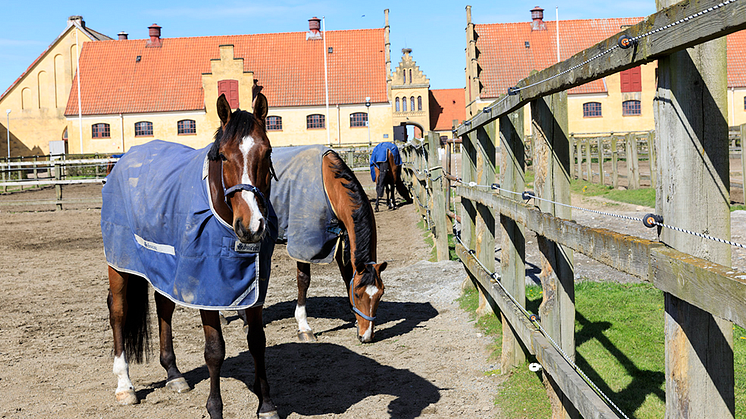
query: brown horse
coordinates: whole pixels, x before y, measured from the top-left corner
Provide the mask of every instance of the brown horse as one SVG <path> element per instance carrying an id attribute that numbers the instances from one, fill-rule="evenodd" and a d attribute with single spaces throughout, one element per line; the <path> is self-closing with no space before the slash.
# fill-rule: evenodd
<path id="1" fill-rule="evenodd" d="M 371 174 L 372 178 L 376 183 L 376 198 L 375 211 L 379 212 L 379 203 L 383 195 L 385 197 L 389 210 L 396 209 L 396 202 L 394 190 L 395 188 L 405 201 L 409 202 L 411 199 L 407 189 L 404 185 L 401 176 L 402 164 L 398 149 L 393 143 L 385 142 L 377 145 L 372 152 L 370 161 L 371 165 Z"/>
<path id="2" fill-rule="evenodd" d="M 225 96 L 221 95 L 217 102 L 217 110 L 221 123 L 212 146 L 196 158 L 199 168 L 194 175 L 200 183 L 194 189 L 206 199 L 199 212 L 204 222 L 196 227 L 188 222 L 173 246 L 134 235 L 139 245 L 152 251 L 153 257 L 179 256 L 183 249 L 199 245 L 199 239 L 210 240 L 207 235 L 218 236 L 212 231 L 205 233 L 208 228 L 222 229 L 220 240 L 229 245 L 218 249 L 217 256 L 205 255 L 192 265 L 193 269 L 185 275 L 193 282 L 197 282 L 202 292 L 208 294 L 215 288 L 219 295 L 235 281 L 243 280 L 242 276 L 226 278 L 220 286 L 202 285 L 206 278 L 193 278 L 199 269 L 209 273 L 208 266 L 216 265 L 215 270 L 241 272 L 250 265 L 241 265 L 238 269 L 228 265 L 239 259 L 261 263 L 264 256 L 268 267 L 274 240 L 269 233 L 274 214 L 265 198 L 269 196 L 272 176 L 270 143 L 266 135 L 264 121 L 267 114 L 267 102 L 263 95 L 256 96 L 254 114 L 239 110 L 232 112 Z M 118 379 L 116 398 L 120 404 L 133 404 L 138 402 L 128 371 L 128 360 L 141 362 L 146 353 L 148 338 L 148 285 L 141 270 L 117 268 L 120 264 L 109 259 L 132 258 L 132 255 L 120 255 L 125 240 L 107 240 L 112 222 L 105 220 L 104 214 L 114 213 L 123 205 L 121 198 L 106 193 L 107 181 L 102 209 L 102 230 L 107 258 L 110 288 L 108 302 L 114 341 L 114 372 Z M 225 355 L 225 346 L 217 308 L 208 303 L 198 302 L 199 295 L 188 295 L 186 291 L 176 296 L 156 287 L 155 297 L 159 325 L 160 361 L 167 373 L 166 388 L 181 393 L 191 389 L 177 367 L 173 347 L 171 322 L 176 303 L 199 308 L 206 340 L 204 354 L 210 377 L 210 391 L 206 405 L 211 418 L 222 418 L 223 403 L 220 393 L 220 371 Z M 259 277 L 259 268 L 253 268 L 257 278 L 250 278 L 255 287 L 237 290 L 245 299 L 238 305 L 246 309 L 248 324 L 247 342 L 255 364 L 254 391 L 259 398 L 258 418 L 279 418 L 276 407 L 271 400 L 265 365 L 265 338 L 262 319 L 262 305 L 268 279 L 268 269 Z M 151 187 L 149 195 L 159 197 L 163 200 L 174 199 L 172 195 L 187 189 L 186 184 L 167 191 L 157 185 Z M 169 228 L 169 219 L 158 213 L 151 213 L 148 218 L 163 229 Z M 114 168 L 112 174 L 137 166 L 136 162 L 130 164 L 125 155 Z M 187 240 L 190 229 L 197 233 L 191 242 Z M 269 240 L 269 256 L 261 254 Z M 179 271 L 166 272 L 164 276 L 179 276 Z M 129 183 L 134 189 L 139 180 L 130 178 Z M 163 166 L 162 160 L 155 160 L 151 166 Z M 179 211 L 185 212 L 191 204 L 179 206 Z M 146 177 L 157 168 L 147 168 Z M 146 280 L 157 286 L 149 275 Z M 169 159 L 158 154 L 157 159 Z M 189 172 L 178 177 L 190 177 Z M 165 269 L 162 262 L 157 268 Z"/>

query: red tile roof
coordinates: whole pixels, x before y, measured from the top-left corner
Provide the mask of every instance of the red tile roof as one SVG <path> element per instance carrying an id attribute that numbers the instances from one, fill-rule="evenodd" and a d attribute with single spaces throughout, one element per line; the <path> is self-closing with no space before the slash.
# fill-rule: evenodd
<path id="1" fill-rule="evenodd" d="M 430 90 L 430 100 L 429 104 L 430 116 L 430 125 L 432 130 L 439 131 L 451 130 L 453 120 L 457 120 L 460 125 L 465 119 L 465 93 L 463 88 L 455 89 L 436 89 Z"/>
<path id="2" fill-rule="evenodd" d="M 528 76 L 532 70 L 541 70 L 556 63 L 556 21 L 545 22 L 547 30 L 531 31 L 531 22 L 474 25 L 477 36 L 478 62 L 481 68 L 480 79 L 483 86 L 481 97 L 487 99 L 495 98 L 504 93 L 522 79 Z M 644 18 L 634 17 L 632 18 L 619 18 L 560 21 L 560 55 L 563 60 L 621 31 L 623 26 L 636 24 Z M 746 31 L 741 31 L 727 36 L 728 64 L 728 87 L 746 87 Z M 568 93 L 573 94 L 606 92 L 606 87 L 601 79 L 572 89 Z M 529 49 L 525 45 L 525 41 L 529 41 Z"/>
<path id="3" fill-rule="evenodd" d="M 728 87 L 746 87 L 746 29 L 727 36 L 727 61 Z"/>
<path id="4" fill-rule="evenodd" d="M 205 109 L 201 74 L 211 72 L 210 60 L 219 58 L 219 45 L 234 44 L 234 58 L 244 58 L 244 71 L 252 71 L 272 107 L 324 105 L 325 101 L 323 50 L 323 40 L 306 40 L 306 32 L 204 37 L 164 38 L 160 48 L 146 48 L 146 40 L 122 40 L 86 43 L 81 54 L 81 71 L 82 113 L 86 115 L 197 110 Z M 334 50 L 328 56 L 329 104 L 364 103 L 367 96 L 375 103 L 387 102 L 385 61 L 384 29 L 327 31 L 327 47 Z M 65 114 L 75 116 L 78 112 L 76 80 L 74 79 Z M 140 63 L 136 62 L 136 56 L 141 56 Z"/>
<path id="5" fill-rule="evenodd" d="M 502 94 L 507 93 L 507 89 L 529 75 L 532 70 L 541 70 L 557 62 L 556 31 L 556 21 L 545 22 L 546 30 L 532 30 L 532 22 L 489 24 L 478 24 L 474 26 L 477 34 L 478 63 L 482 70 L 479 76 L 483 86 L 481 98 L 495 98 Z M 621 31 L 622 25 L 634 25 L 643 19 L 635 16 L 635 18 L 620 18 L 577 20 L 564 20 L 559 22 L 560 42 L 560 58 L 564 60 L 581 51 Z M 607 92 L 603 80 L 597 80 L 570 90 L 569 94 Z M 530 43 L 527 49 L 525 42 Z"/>

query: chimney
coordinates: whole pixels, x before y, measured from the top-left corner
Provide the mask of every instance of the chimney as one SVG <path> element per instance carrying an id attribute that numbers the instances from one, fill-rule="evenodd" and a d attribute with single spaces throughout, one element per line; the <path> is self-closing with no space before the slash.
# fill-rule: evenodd
<path id="1" fill-rule="evenodd" d="M 322 35 L 320 31 L 321 25 L 321 19 L 317 18 L 318 17 L 314 17 L 308 20 L 309 24 L 309 31 L 306 35 L 306 40 L 313 39 L 322 39 Z"/>
<path id="2" fill-rule="evenodd" d="M 76 22 L 78 22 L 81 27 L 85 29 L 85 21 L 84 21 L 82 16 L 78 15 L 73 15 L 68 18 L 68 27 Z"/>
<path id="3" fill-rule="evenodd" d="M 543 21 L 543 15 L 544 9 L 540 8 L 539 6 L 535 6 L 535 8 L 531 10 L 531 17 L 533 21 L 532 24 L 532 30 L 546 30 L 546 25 Z"/>
<path id="4" fill-rule="evenodd" d="M 123 31 L 119 33 L 118 34 L 118 40 L 128 40 L 128 33 Z"/>
<path id="5" fill-rule="evenodd" d="M 154 23 L 154 24 L 148 27 L 149 31 L 149 35 L 150 39 L 146 42 L 146 47 L 162 47 L 162 41 L 160 37 L 161 35 L 161 27 Z"/>

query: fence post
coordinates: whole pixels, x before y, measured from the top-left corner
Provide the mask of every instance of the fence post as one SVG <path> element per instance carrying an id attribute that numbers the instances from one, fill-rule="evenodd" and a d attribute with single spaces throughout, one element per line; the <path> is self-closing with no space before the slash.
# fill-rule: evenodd
<path id="1" fill-rule="evenodd" d="M 598 167 L 599 165 L 599 181 L 600 185 L 604 186 L 605 182 L 603 164 L 604 158 L 603 154 L 604 145 L 603 147 L 604 142 L 603 138 L 599 137 L 597 141 Z"/>
<path id="2" fill-rule="evenodd" d="M 648 150 L 650 172 L 651 186 L 652 188 L 656 188 L 657 184 L 657 157 L 655 144 L 656 135 L 654 130 L 648 133 Z"/>
<path id="3" fill-rule="evenodd" d="M 525 185 L 524 122 L 524 112 L 522 106 L 516 112 L 500 117 L 499 124 L 501 147 L 503 155 L 501 170 L 501 188 L 519 193 L 524 191 Z M 500 223 L 502 240 L 501 251 L 501 281 L 506 290 L 525 308 L 525 234 L 523 225 L 506 216 L 500 215 Z M 512 368 L 522 366 L 526 359 L 525 350 L 521 344 L 520 338 L 516 335 L 501 312 L 501 317 L 503 328 L 501 364 L 500 368 L 502 374 L 508 374 Z M 505 198 L 521 202 L 520 195 L 505 194 Z"/>
<path id="4" fill-rule="evenodd" d="M 436 244 L 436 253 L 438 261 L 449 260 L 448 233 L 446 207 L 444 196 L 443 186 L 446 180 L 444 175 L 445 171 L 442 167 L 431 172 L 431 180 L 433 199 L 433 204 L 430 212 L 435 219 L 435 228 L 434 232 Z M 439 137 L 434 131 L 428 134 L 431 162 L 430 163 L 431 167 L 440 166 L 438 163 Z"/>
<path id="5" fill-rule="evenodd" d="M 475 131 L 471 131 L 463 135 L 462 140 L 462 182 L 465 184 L 476 180 L 476 173 L 477 149 L 475 144 L 477 135 Z M 476 243 L 475 227 L 476 223 L 476 203 L 462 196 L 460 200 L 461 206 L 461 214 L 462 224 L 461 239 L 468 249 L 476 249 Z"/>
<path id="6" fill-rule="evenodd" d="M 574 134 L 571 134 L 570 139 L 570 176 L 572 180 L 574 178 L 575 164 L 575 143 L 576 139 L 574 138 Z"/>
<path id="7" fill-rule="evenodd" d="M 721 37 L 660 58 L 657 94 L 654 101 L 656 132 L 658 136 L 661 175 L 657 189 L 656 212 L 664 217 L 664 221 L 686 229 L 726 239 L 730 239 L 729 184 L 729 131 L 727 116 L 726 37 Z M 666 418 L 733 418 L 735 410 L 734 387 L 733 329 L 732 324 L 670 294 L 664 293 L 665 327 Z M 660 237 L 662 242 L 678 250 L 727 266 L 731 265 L 731 249 L 728 245 L 663 228 Z M 656 3 L 659 10 L 674 4 L 679 0 L 661 0 Z"/>
<path id="8" fill-rule="evenodd" d="M 586 144 L 586 168 L 588 175 L 588 182 L 591 183 L 593 182 L 593 176 L 591 158 L 591 138 L 588 138 Z"/>
<path id="9" fill-rule="evenodd" d="M 640 178 L 638 148 L 639 150 L 639 144 L 638 137 L 634 133 L 631 137 L 631 157 L 632 173 L 633 189 L 640 189 Z"/>
<path id="10" fill-rule="evenodd" d="M 569 157 L 567 92 L 563 91 L 531 102 L 531 114 L 537 135 L 534 165 L 535 175 L 535 188 L 537 196 L 545 199 L 537 201 L 541 210 L 561 218 L 571 219 L 571 210 L 567 207 L 555 204 L 549 200 L 564 204 L 570 204 L 569 171 Z M 574 336 L 575 310 L 573 254 L 572 250 L 538 235 L 538 242 L 541 255 L 540 259 L 543 300 L 539 308 L 542 325 L 553 339 L 571 359 L 575 359 L 575 340 Z M 546 375 L 553 391 L 549 395 L 558 402 L 553 404 L 553 418 L 578 417 L 578 413 L 570 400 L 564 395 L 551 377 Z"/>
<path id="11" fill-rule="evenodd" d="M 582 163 L 583 158 L 582 147 L 582 139 L 578 138 L 576 143 L 577 149 L 577 179 L 579 180 L 583 180 Z"/>
<path id="12" fill-rule="evenodd" d="M 628 133 L 625 137 L 625 148 L 627 180 L 627 190 L 637 189 L 634 185 L 634 170 L 632 150 L 634 146 L 635 138 L 633 133 Z"/>
<path id="13" fill-rule="evenodd" d="M 476 177 L 474 181 L 481 185 L 491 185 L 495 183 L 496 161 L 497 119 L 476 129 L 476 148 Z M 495 217 L 491 208 L 480 203 L 474 203 L 477 216 L 475 222 L 475 234 L 477 258 L 481 261 L 485 268 L 491 272 L 495 272 Z M 479 312 L 483 313 L 487 309 L 486 301 L 482 295 L 480 301 Z"/>
<path id="14" fill-rule="evenodd" d="M 445 143 L 445 155 L 444 170 L 448 175 L 452 175 L 451 163 L 452 149 L 453 146 L 450 141 Z M 445 185 L 444 192 L 447 211 L 451 211 L 451 182 L 449 179 L 445 179 Z"/>
<path id="15" fill-rule="evenodd" d="M 58 183 L 55 185 L 56 199 L 57 200 L 56 207 L 59 210 L 63 210 L 61 201 L 62 199 L 62 185 Z M 54 165 L 54 170 L 55 180 L 61 180 L 62 176 L 62 166 L 58 161 Z"/>
<path id="16" fill-rule="evenodd" d="M 617 143 L 617 139 L 612 132 L 611 137 L 611 151 L 612 155 L 611 159 L 612 167 L 612 185 L 614 189 L 618 188 L 618 156 Z"/>

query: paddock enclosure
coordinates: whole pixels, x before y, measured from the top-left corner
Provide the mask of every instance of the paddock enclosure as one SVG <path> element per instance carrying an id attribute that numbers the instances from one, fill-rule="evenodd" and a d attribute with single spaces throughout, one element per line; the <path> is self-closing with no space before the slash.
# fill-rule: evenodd
<path id="1" fill-rule="evenodd" d="M 487 357 L 490 338 L 479 335 L 467 315 L 452 301 L 460 295 L 460 286 L 466 275 L 459 262 L 429 263 L 430 250 L 416 224 L 420 218 L 410 204 L 393 211 L 383 210 L 376 214 L 380 258 L 390 265 L 382 275 L 386 289 L 379 309 L 375 341 L 362 345 L 355 336 L 354 321 L 336 264 L 311 266 L 312 282 L 309 292 L 309 316 L 320 342 L 312 344 L 298 342 L 294 310 L 297 293 L 295 261 L 289 258 L 282 244 L 276 247 L 264 317 L 266 325 L 268 379 L 281 416 L 290 418 L 313 417 L 368 418 L 460 417 L 493 418 L 499 413 L 492 402 L 501 378 L 484 374 L 498 367 Z M 65 196 L 71 199 L 63 211 L 55 211 L 53 203 L 34 213 L 29 206 L 0 207 L 0 278 L 0 418 L 203 418 L 210 381 L 203 357 L 204 336 L 198 311 L 177 307 L 173 322 L 175 352 L 181 369 L 193 390 L 185 394 L 173 394 L 165 389 L 165 373 L 158 362 L 157 334 L 153 334 L 151 363 L 131 365 L 130 374 L 142 403 L 134 406 L 118 406 L 113 398 L 117 380 L 112 371 L 112 340 L 106 303 L 108 285 L 101 238 L 99 204 L 74 203 L 101 197 L 100 185 L 65 185 Z M 239 318 L 228 312 L 229 325 L 223 327 L 227 353 L 221 380 L 225 418 L 254 417 L 258 399 L 246 388 L 253 383 L 253 364 Z M 0 200 L 54 201 L 54 188 L 0 195 Z M 371 200 L 376 192 L 367 171 L 357 175 Z M 152 321 L 155 317 L 155 305 L 151 297 Z"/>
<path id="2" fill-rule="evenodd" d="M 725 35 L 746 28 L 746 5 L 737 1 L 659 2 L 659 12 L 586 50 L 516 83 L 506 94 L 455 129 L 462 147 L 460 172 L 437 160 L 437 139 L 431 134 L 428 142 L 405 147 L 405 168 L 414 187 L 419 209 L 428 219 L 440 249 L 447 249 L 448 218 L 457 220 L 456 250 L 475 284 L 488 296 L 493 309 L 504 321 L 502 371 L 522 365 L 530 354 L 541 363 L 553 401 L 553 417 L 618 418 L 633 414 L 620 410 L 575 364 L 575 301 L 576 255 L 582 254 L 615 270 L 648 282 L 664 292 L 665 386 L 666 417 L 697 418 L 731 418 L 735 415 L 733 325 L 746 326 L 746 282 L 741 261 L 743 244 L 729 241 L 740 226 L 731 220 L 729 127 L 727 123 Z M 658 61 L 657 94 L 653 103 L 656 133 L 648 138 L 652 184 L 656 191 L 656 209 L 649 214 L 627 215 L 604 211 L 594 213 L 605 220 L 598 225 L 584 224 L 582 210 L 571 206 L 570 178 L 593 177 L 590 154 L 592 140 L 577 140 L 568 132 L 567 89 L 652 61 Z M 530 231 L 536 234 L 539 250 L 536 264 L 544 298 L 536 314 L 526 311 L 525 272 Z M 645 224 L 653 229 L 633 236 L 614 229 L 614 217 Z M 634 134 L 627 136 L 626 161 L 636 163 L 638 148 Z M 627 171 L 628 189 L 639 187 L 639 175 L 631 166 Z M 447 203 L 453 181 L 458 203 L 455 213 Z M 530 118 L 532 141 L 526 141 L 523 118 Z M 534 176 L 532 188 L 527 188 L 526 168 L 529 162 Z"/>

